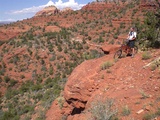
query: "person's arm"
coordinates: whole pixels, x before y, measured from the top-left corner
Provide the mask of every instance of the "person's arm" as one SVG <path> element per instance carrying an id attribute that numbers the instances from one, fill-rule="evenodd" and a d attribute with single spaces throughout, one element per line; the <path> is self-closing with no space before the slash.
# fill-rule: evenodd
<path id="1" fill-rule="evenodd" d="M 133 37 L 132 40 L 135 40 L 136 38 L 137 37 Z"/>

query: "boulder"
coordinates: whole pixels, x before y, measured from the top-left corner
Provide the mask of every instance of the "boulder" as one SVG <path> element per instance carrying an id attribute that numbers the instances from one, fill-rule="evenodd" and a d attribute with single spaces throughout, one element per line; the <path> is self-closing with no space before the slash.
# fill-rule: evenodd
<path id="1" fill-rule="evenodd" d="M 101 48 L 103 52 L 107 54 L 114 53 L 120 48 L 120 45 L 103 45 Z"/>
<path id="2" fill-rule="evenodd" d="M 107 60 L 113 58 L 109 58 L 105 56 L 103 57 L 98 59 L 90 60 L 84 62 L 80 65 L 74 69 L 74 70 L 68 79 L 68 80 L 65 86 L 64 91 L 64 97 L 69 104 L 75 108 L 81 109 L 85 108 L 85 106 L 87 102 L 91 97 L 93 93 L 97 90 L 99 84 L 99 80 L 93 78 L 98 74 L 98 73 L 100 70 L 100 66 Z"/>

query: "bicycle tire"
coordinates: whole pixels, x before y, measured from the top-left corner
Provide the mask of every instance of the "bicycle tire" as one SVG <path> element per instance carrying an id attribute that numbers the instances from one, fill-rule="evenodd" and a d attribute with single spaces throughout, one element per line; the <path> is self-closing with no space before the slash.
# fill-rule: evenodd
<path id="1" fill-rule="evenodd" d="M 114 59 L 116 59 L 120 58 L 122 54 L 122 50 L 117 50 L 115 54 L 114 55 Z"/>
<path id="2" fill-rule="evenodd" d="M 139 53 L 138 52 L 138 47 L 136 46 L 134 46 L 135 54 Z"/>

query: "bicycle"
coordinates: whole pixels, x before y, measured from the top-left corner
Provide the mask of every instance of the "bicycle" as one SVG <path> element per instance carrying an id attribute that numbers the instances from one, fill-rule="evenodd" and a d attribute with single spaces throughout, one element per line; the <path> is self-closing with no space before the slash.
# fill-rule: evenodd
<path id="1" fill-rule="evenodd" d="M 128 54 L 132 54 L 132 51 L 130 47 L 129 47 L 127 42 L 123 42 L 123 43 L 120 47 L 115 53 L 114 55 L 114 59 L 117 59 L 122 57 L 122 54 L 123 52 L 126 53 L 126 57 Z M 138 52 L 138 47 L 136 45 L 134 46 L 135 54 Z M 128 49 L 129 49 L 129 50 L 128 51 Z"/>

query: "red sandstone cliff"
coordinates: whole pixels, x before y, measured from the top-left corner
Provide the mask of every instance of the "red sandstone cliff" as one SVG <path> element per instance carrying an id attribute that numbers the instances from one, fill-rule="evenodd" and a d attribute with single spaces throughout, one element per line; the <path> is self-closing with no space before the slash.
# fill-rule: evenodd
<path id="1" fill-rule="evenodd" d="M 150 61 L 143 61 L 141 57 L 141 53 L 138 53 L 133 59 L 129 57 L 123 58 L 116 62 L 113 59 L 113 54 L 108 55 L 101 58 L 96 59 L 87 61 L 84 62 L 75 69 L 70 76 L 65 86 L 64 92 L 62 93 L 61 97 L 54 101 L 50 109 L 46 115 L 48 120 L 58 120 L 64 117 L 68 120 L 85 120 L 89 118 L 91 114 L 87 111 L 90 109 L 90 105 L 94 102 L 95 99 L 110 98 L 114 99 L 116 105 L 120 112 L 125 105 L 126 105 L 131 109 L 132 113 L 127 117 L 121 116 L 120 118 L 123 120 L 131 118 L 142 120 L 144 114 L 148 113 L 150 111 L 154 111 L 156 108 L 147 104 L 144 108 L 144 103 L 148 103 L 152 101 L 152 102 L 155 106 L 160 105 L 160 102 L 154 103 L 159 96 L 160 86 L 160 78 L 158 70 L 152 71 L 149 67 L 144 69 L 143 67 Z M 106 70 L 102 70 L 101 67 L 107 60 L 113 63 L 112 67 Z M 148 95 L 147 99 L 142 99 L 143 96 L 141 92 L 142 91 Z M 153 59 L 160 55 L 159 51 L 153 53 L 154 58 Z M 58 101 L 63 98 L 63 105 L 64 106 L 60 107 L 60 102 Z M 139 104 L 134 105 L 138 100 Z M 144 111 L 141 113 L 138 111 Z"/>

